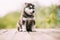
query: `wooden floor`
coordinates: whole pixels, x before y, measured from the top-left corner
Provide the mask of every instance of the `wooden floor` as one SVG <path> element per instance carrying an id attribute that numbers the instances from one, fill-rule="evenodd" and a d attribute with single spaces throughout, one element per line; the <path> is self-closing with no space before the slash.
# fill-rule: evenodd
<path id="1" fill-rule="evenodd" d="M 15 29 L 9 29 L 5 30 L 4 29 L 0 30 L 0 40 L 60 40 L 60 29 L 37 29 L 37 32 L 28 32 L 30 33 L 26 32 L 19 32 Z"/>

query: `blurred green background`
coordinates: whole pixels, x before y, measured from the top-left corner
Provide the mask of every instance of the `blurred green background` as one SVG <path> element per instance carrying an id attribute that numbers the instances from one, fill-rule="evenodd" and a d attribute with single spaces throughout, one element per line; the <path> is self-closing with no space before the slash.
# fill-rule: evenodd
<path id="1" fill-rule="evenodd" d="M 60 8 L 59 7 L 55 5 L 52 5 L 48 7 L 40 7 L 40 6 L 35 8 L 37 9 L 35 10 L 36 12 L 35 11 L 36 23 L 36 28 L 59 28 L 60 26 Z M 17 20 L 18 22 L 21 12 L 17 11 L 13 11 L 15 12 L 10 12 L 6 15 L 4 17 L 0 17 L 0 29 L 15 28 L 16 28 Z"/>

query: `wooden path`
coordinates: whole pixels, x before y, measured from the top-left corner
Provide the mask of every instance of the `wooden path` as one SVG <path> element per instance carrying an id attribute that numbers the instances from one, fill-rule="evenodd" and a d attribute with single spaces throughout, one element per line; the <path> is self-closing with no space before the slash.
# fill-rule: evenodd
<path id="1" fill-rule="evenodd" d="M 0 40 L 60 40 L 60 29 L 37 29 L 37 32 L 28 32 L 30 33 L 26 32 L 19 32 L 15 29 L 9 29 L 5 30 L 4 29 L 0 30 Z"/>

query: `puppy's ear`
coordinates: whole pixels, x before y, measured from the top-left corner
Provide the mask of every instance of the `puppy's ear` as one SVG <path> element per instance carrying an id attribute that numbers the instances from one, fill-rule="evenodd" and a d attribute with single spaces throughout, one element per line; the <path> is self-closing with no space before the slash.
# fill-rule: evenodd
<path id="1" fill-rule="evenodd" d="M 25 3 L 25 5 L 28 5 L 28 3 Z"/>

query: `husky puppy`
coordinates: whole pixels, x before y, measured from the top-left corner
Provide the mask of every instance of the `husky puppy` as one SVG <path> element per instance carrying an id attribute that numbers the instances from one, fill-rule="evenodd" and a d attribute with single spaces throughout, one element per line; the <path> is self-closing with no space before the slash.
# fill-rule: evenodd
<path id="1" fill-rule="evenodd" d="M 35 9 L 34 4 L 30 3 L 25 3 L 25 8 L 24 6 L 23 12 L 21 16 L 19 22 L 18 20 L 17 27 L 18 31 L 28 31 L 29 32 L 34 31 L 35 27 L 35 19 L 34 15 Z"/>

